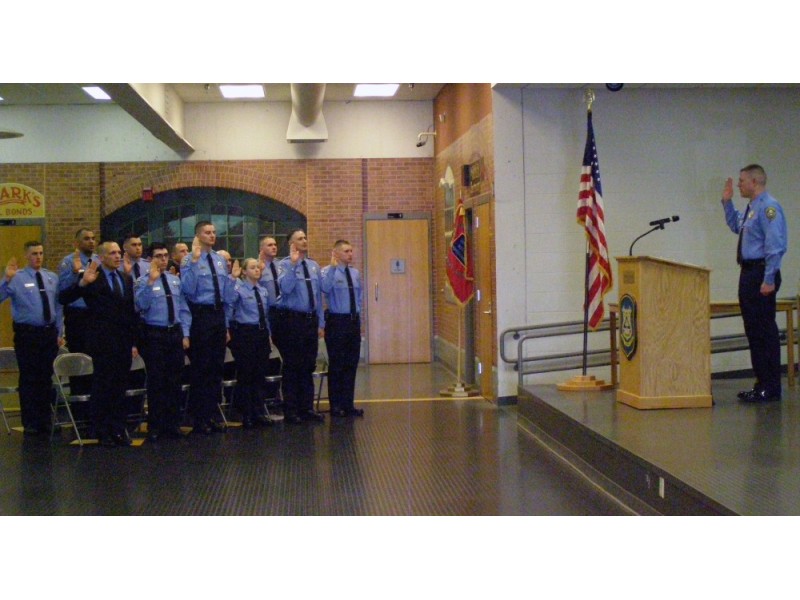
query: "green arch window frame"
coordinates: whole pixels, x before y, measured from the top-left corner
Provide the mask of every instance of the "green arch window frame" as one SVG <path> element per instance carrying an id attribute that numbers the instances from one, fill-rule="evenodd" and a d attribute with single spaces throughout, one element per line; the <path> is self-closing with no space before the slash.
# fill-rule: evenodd
<path id="1" fill-rule="evenodd" d="M 292 229 L 299 228 L 306 229 L 307 221 L 303 214 L 272 198 L 246 191 L 214 187 L 187 187 L 156 193 L 152 202 L 138 200 L 123 207 L 103 218 L 101 222 L 101 239 L 121 242 L 128 233 L 138 234 L 142 239 L 145 249 L 152 241 L 159 241 L 171 245 L 180 241 L 190 245 L 194 236 L 194 225 L 201 220 L 208 220 L 214 223 L 217 233 L 217 243 L 214 249 L 225 249 L 236 259 L 258 256 L 258 247 L 260 239 L 268 235 L 276 238 L 281 256 L 288 254 L 286 236 Z"/>

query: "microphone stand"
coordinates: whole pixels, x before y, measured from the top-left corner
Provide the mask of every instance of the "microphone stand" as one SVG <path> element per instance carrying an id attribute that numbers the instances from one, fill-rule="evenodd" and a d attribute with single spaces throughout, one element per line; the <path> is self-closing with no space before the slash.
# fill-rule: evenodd
<path id="1" fill-rule="evenodd" d="M 639 240 L 652 232 L 660 229 L 663 230 L 664 228 L 664 223 L 659 225 L 655 226 L 646 232 L 636 238 L 631 244 L 629 250 L 629 256 L 633 256 L 632 251 L 634 244 Z"/>

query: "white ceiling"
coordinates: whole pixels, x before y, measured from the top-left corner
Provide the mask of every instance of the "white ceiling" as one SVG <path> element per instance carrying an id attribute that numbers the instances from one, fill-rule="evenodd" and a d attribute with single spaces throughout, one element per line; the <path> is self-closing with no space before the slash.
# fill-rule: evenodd
<path id="1" fill-rule="evenodd" d="M 97 104 L 104 102 L 92 99 L 81 88 L 85 85 L 98 85 L 82 83 L 0 83 L 0 95 L 3 99 L 0 106 Z M 325 90 L 325 101 L 432 101 L 444 85 L 440 83 L 402 84 L 393 98 L 353 98 L 354 83 L 328 83 Z M 222 97 L 216 83 L 175 83 L 167 85 L 171 85 L 185 103 L 230 102 Z M 243 100 L 247 102 L 291 101 L 290 83 L 264 83 L 266 98 L 262 100 Z"/>

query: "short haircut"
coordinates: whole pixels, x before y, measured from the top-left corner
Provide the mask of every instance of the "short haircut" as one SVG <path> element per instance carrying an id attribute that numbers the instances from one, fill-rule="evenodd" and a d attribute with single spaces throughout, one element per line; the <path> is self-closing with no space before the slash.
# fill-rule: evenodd
<path id="1" fill-rule="evenodd" d="M 206 220 L 202 220 L 197 223 L 194 230 L 196 235 L 197 234 L 201 231 L 201 229 L 207 226 L 213 226 L 213 222 Z"/>
<path id="2" fill-rule="evenodd" d="M 81 228 L 76 231 L 75 238 L 77 240 L 81 238 L 83 233 L 86 232 L 90 232 L 94 233 L 92 229 L 85 228 Z"/>
<path id="3" fill-rule="evenodd" d="M 755 164 L 750 164 L 740 170 L 740 172 L 747 172 L 754 181 L 756 183 L 760 185 L 765 186 L 767 182 L 767 178 L 766 173 L 764 169 L 761 165 Z"/>
<path id="4" fill-rule="evenodd" d="M 110 244 L 119 245 L 115 242 L 111 241 L 105 241 L 98 245 L 97 252 L 98 256 L 105 256 L 109 252 Z"/>
<path id="5" fill-rule="evenodd" d="M 152 242 L 148 248 L 148 254 L 152 257 L 154 250 L 166 250 L 169 252 L 168 248 L 166 244 L 162 242 Z"/>
<path id="6" fill-rule="evenodd" d="M 352 246 L 352 245 L 349 241 L 342 239 L 338 239 L 334 244 L 333 249 L 337 249 L 344 245 L 348 245 Z"/>
<path id="7" fill-rule="evenodd" d="M 187 246 L 187 250 L 188 249 L 188 245 L 186 242 L 182 242 L 181 241 L 174 243 L 170 252 L 174 254 L 176 252 L 177 248 L 178 245 L 182 245 Z"/>
<path id="8" fill-rule="evenodd" d="M 123 239 L 123 245 L 127 243 L 130 240 L 134 238 L 138 238 L 142 237 L 138 234 L 132 233 L 128 233 Z"/>
<path id="9" fill-rule="evenodd" d="M 27 252 L 29 248 L 34 247 L 43 246 L 43 244 L 39 241 L 38 241 L 32 240 L 34 241 L 29 241 L 25 242 L 23 247 L 25 252 Z"/>

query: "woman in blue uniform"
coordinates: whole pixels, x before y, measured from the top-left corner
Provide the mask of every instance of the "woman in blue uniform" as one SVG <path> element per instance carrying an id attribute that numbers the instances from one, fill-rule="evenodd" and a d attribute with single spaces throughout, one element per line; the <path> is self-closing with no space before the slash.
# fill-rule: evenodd
<path id="1" fill-rule="evenodd" d="M 225 306 L 230 312 L 228 316 L 231 340 L 229 344 L 235 360 L 237 382 L 235 396 L 235 402 L 242 415 L 243 428 L 252 428 L 256 423 L 267 424 L 271 423 L 263 413 L 262 393 L 265 383 L 265 377 L 268 373 L 269 356 L 271 351 L 269 325 L 268 321 L 269 297 L 267 290 L 258 283 L 261 276 L 261 267 L 258 259 L 248 258 L 242 264 L 242 278 L 235 283 L 231 302 Z"/>

